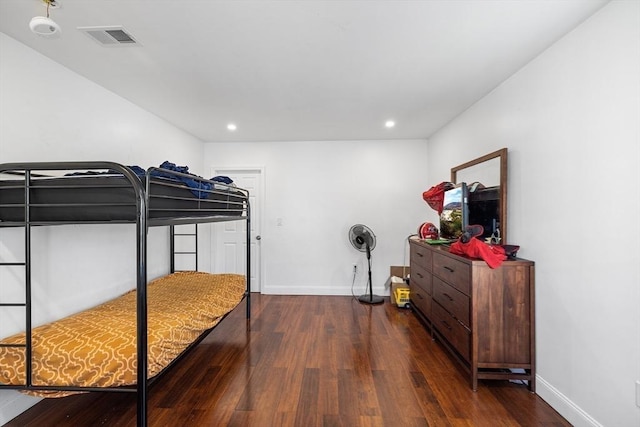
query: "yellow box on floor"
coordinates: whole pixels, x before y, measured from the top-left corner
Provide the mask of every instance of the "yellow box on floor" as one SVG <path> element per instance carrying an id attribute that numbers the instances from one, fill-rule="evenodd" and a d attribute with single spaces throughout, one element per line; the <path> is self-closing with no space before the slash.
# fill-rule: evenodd
<path id="1" fill-rule="evenodd" d="M 409 286 L 396 286 L 394 293 L 395 300 L 398 307 L 402 307 L 407 308 L 409 307 L 410 291 Z"/>
<path id="2" fill-rule="evenodd" d="M 396 291 L 399 289 L 406 289 L 407 297 L 407 303 L 408 301 L 408 294 L 409 288 L 404 279 L 409 275 L 410 271 L 409 266 L 390 266 L 390 275 L 388 281 L 389 286 L 390 290 L 390 303 L 397 306 L 398 302 Z M 391 278 L 396 277 L 402 279 L 400 282 L 394 282 Z M 404 306 L 404 303 L 401 299 L 401 305 L 399 306 Z"/>

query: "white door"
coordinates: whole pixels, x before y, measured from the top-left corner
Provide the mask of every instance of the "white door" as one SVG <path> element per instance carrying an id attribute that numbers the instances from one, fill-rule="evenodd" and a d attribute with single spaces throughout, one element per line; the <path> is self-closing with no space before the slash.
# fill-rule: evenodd
<path id="1" fill-rule="evenodd" d="M 251 292 L 260 292 L 261 288 L 260 280 L 261 276 L 260 235 L 260 228 L 262 213 L 261 205 L 264 175 L 262 168 L 235 168 L 213 167 L 212 172 L 212 177 L 221 175 L 230 177 L 238 187 L 248 190 L 251 213 L 250 231 L 251 237 Z M 215 272 L 224 272 L 246 274 L 246 223 L 242 221 L 231 221 L 227 222 L 215 223 L 212 232 L 212 265 Z"/>

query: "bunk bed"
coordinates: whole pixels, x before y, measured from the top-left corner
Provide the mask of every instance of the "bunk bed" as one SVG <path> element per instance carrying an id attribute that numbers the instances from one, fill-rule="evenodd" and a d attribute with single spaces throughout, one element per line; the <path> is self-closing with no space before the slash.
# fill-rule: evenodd
<path id="1" fill-rule="evenodd" d="M 10 366 L 21 361 L 23 366 L 19 368 L 0 366 L 4 373 L 11 371 L 13 376 L 0 377 L 0 389 L 13 389 L 32 394 L 57 396 L 80 392 L 101 391 L 137 392 L 137 425 L 146 427 L 148 388 L 157 375 L 194 345 L 244 298 L 246 303 L 246 318 L 250 319 L 250 217 L 249 192 L 219 181 L 200 178 L 181 169 L 150 168 L 146 171 L 112 162 L 39 162 L 0 164 L 0 227 L 21 227 L 24 231 L 24 262 L 0 262 L 0 266 L 22 266 L 25 270 L 25 301 L 0 301 L 0 308 L 21 306 L 25 313 L 25 332 L 0 341 L 0 353 Z M 31 231 L 33 227 L 73 224 L 116 224 L 135 223 L 136 235 L 136 286 L 133 291 L 90 310 L 96 317 L 90 318 L 83 312 L 47 325 L 32 326 L 31 257 Z M 59 339 L 67 348 L 74 339 L 58 338 L 80 326 L 94 325 L 98 329 L 111 319 L 118 323 L 128 323 L 135 337 L 113 339 L 119 348 L 129 348 L 128 360 L 105 364 L 112 367 L 105 373 L 79 373 L 73 378 L 82 378 L 81 385 L 50 380 L 52 373 L 40 368 L 51 363 L 38 361 L 43 348 L 33 344 L 46 330 L 52 334 L 49 342 Z M 206 223 L 221 221 L 246 221 L 246 276 L 176 271 L 176 225 Z M 168 226 L 170 238 L 170 275 L 147 283 L 147 243 L 148 227 Z M 169 307 L 178 300 L 192 301 L 197 293 L 199 305 L 192 308 L 193 318 L 176 320 Z M 123 305 L 135 311 L 125 314 L 126 322 L 117 314 Z M 158 352 L 158 347 L 166 347 L 176 336 L 180 337 L 178 345 Z M 93 330 L 76 335 L 102 335 L 100 331 Z M 156 327 L 156 323 L 164 324 L 159 333 Z M 204 296 L 205 291 L 212 288 L 213 292 Z M 197 240 L 196 236 L 196 267 L 197 271 Z M 47 353 L 59 351 L 46 348 Z M 86 382 L 87 374 L 94 379 Z M 159 320 L 158 312 L 166 318 Z M 75 346 L 69 350 L 79 352 Z M 94 368 L 95 364 L 83 363 Z M 134 368 L 122 369 L 124 365 Z"/>

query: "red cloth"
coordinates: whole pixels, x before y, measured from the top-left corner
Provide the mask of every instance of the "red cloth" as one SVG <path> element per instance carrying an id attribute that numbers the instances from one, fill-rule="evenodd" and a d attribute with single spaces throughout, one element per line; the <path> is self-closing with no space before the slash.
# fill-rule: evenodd
<path id="1" fill-rule="evenodd" d="M 472 238 L 467 243 L 463 243 L 459 240 L 451 244 L 450 248 L 450 252 L 454 254 L 467 256 L 471 258 L 479 259 L 483 259 L 490 268 L 498 268 L 507 257 L 504 249 L 502 246 L 490 245 L 476 238 Z"/>
<path id="2" fill-rule="evenodd" d="M 441 214 L 443 209 L 444 193 L 455 186 L 452 182 L 441 182 L 423 193 L 423 198 L 428 205 L 433 209 L 437 211 L 439 215 Z"/>

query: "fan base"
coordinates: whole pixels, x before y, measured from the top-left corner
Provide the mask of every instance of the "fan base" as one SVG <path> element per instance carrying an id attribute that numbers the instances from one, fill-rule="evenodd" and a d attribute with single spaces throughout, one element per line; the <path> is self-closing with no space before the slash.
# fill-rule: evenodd
<path id="1" fill-rule="evenodd" d="M 371 304 L 380 304 L 384 302 L 384 297 L 379 296 L 375 295 L 366 295 L 366 294 L 359 297 L 358 296 L 358 301 L 362 303 Z"/>

